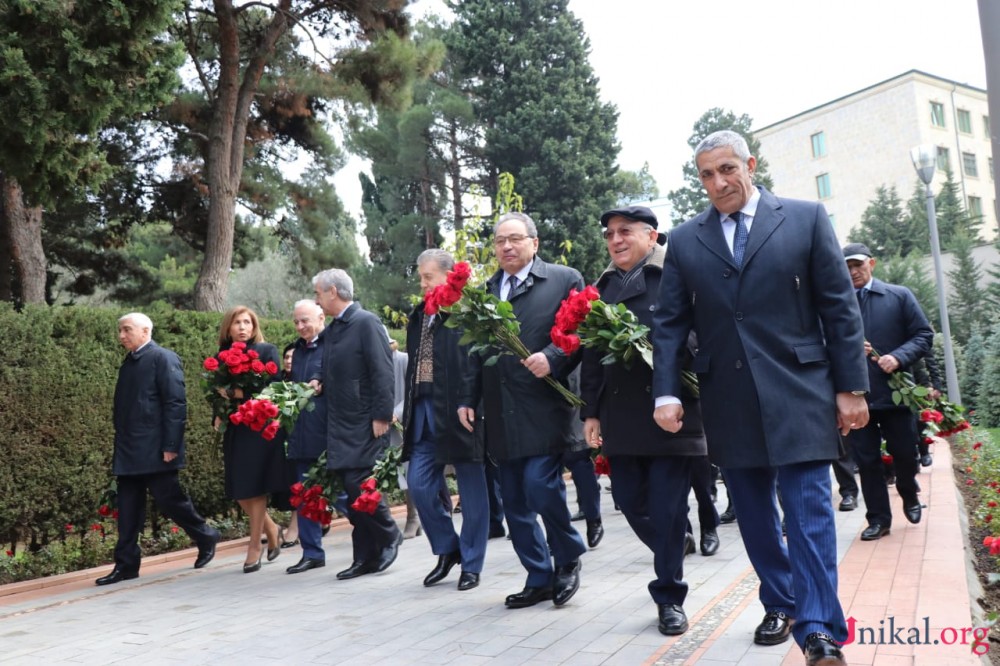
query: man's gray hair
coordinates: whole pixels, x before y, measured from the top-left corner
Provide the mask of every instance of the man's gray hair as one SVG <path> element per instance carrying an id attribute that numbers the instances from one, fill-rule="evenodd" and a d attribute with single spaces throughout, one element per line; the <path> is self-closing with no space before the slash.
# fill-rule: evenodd
<path id="1" fill-rule="evenodd" d="M 525 226 L 527 235 L 531 238 L 535 238 L 538 236 L 536 224 L 529 215 L 521 212 L 512 211 L 504 214 L 499 217 L 493 229 L 493 235 L 495 236 L 500 225 L 507 221 L 514 220 L 522 222 Z"/>
<path id="2" fill-rule="evenodd" d="M 720 130 L 709 135 L 700 141 L 695 150 L 695 161 L 703 153 L 719 148 L 729 147 L 740 161 L 745 164 L 751 155 L 747 142 L 743 136 L 736 132 L 731 130 Z"/>
<path id="3" fill-rule="evenodd" d="M 296 301 L 293 307 L 293 312 L 300 307 L 310 306 L 313 309 L 316 316 L 325 316 L 321 306 L 313 299 L 302 299 L 297 301 Z"/>
<path id="4" fill-rule="evenodd" d="M 442 249 L 436 248 L 431 248 L 425 250 L 418 255 L 416 262 L 418 267 L 429 261 L 434 261 L 440 269 L 447 272 L 451 270 L 455 263 L 454 257 L 448 252 Z"/>
<path id="5" fill-rule="evenodd" d="M 149 329 L 150 333 L 153 329 L 153 324 L 150 318 L 145 314 L 138 312 L 133 312 L 122 316 L 118 320 L 119 325 L 126 320 L 130 320 L 141 328 Z"/>
<path id="6" fill-rule="evenodd" d="M 350 276 L 343 269 L 335 268 L 322 271 L 312 278 L 312 283 L 315 287 L 319 287 L 323 291 L 327 291 L 332 287 L 336 288 L 339 297 L 343 300 L 348 301 L 352 301 L 354 297 L 353 290 L 353 282 Z"/>

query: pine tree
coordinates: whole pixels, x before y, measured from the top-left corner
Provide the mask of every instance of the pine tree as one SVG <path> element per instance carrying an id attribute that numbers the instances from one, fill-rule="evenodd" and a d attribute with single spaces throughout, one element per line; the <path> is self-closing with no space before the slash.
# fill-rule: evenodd
<path id="1" fill-rule="evenodd" d="M 948 272 L 950 287 L 950 294 L 948 298 L 949 316 L 952 338 L 963 345 L 968 339 L 974 328 L 986 321 L 986 293 L 979 286 L 982 276 L 981 266 L 974 261 L 972 254 L 973 243 L 961 232 L 954 237 L 952 247 L 954 261 L 952 270 Z"/>
<path id="2" fill-rule="evenodd" d="M 977 325 L 973 327 L 972 331 L 964 347 L 959 376 L 960 390 L 964 406 L 968 410 L 976 410 L 979 403 L 979 394 L 982 387 L 982 376 L 986 359 L 986 340 L 983 334 L 984 326 Z"/>
<path id="3" fill-rule="evenodd" d="M 915 253 L 905 257 L 897 256 L 877 259 L 874 275 L 885 282 L 905 286 L 913 292 L 920 306 L 935 330 L 939 330 L 940 319 L 935 285 L 924 268 L 923 258 Z"/>
<path id="4" fill-rule="evenodd" d="M 920 220 L 904 213 L 901 200 L 894 186 L 888 187 L 882 185 L 877 188 L 875 196 L 862 214 L 860 226 L 850 230 L 848 241 L 863 243 L 879 256 L 896 255 L 904 257 L 915 251 L 926 253 L 929 247 L 927 223 L 920 227 Z"/>
<path id="5" fill-rule="evenodd" d="M 750 153 L 757 161 L 754 182 L 773 192 L 773 183 L 767 168 L 767 162 L 761 154 L 759 141 L 751 134 L 752 118 L 745 114 L 736 117 L 734 112 L 718 108 L 713 108 L 706 112 L 695 122 L 692 134 L 687 141 L 693 152 L 701 140 L 714 132 L 722 130 L 732 130 L 742 135 L 747 141 Z M 702 212 L 710 203 L 699 178 L 693 155 L 683 166 L 683 174 L 687 185 L 671 192 L 666 195 L 672 206 L 672 223 L 676 225 Z"/>
<path id="6" fill-rule="evenodd" d="M 980 426 L 993 428 L 1000 427 L 1000 321 L 992 323 L 984 347 L 985 352 L 979 388 L 976 396 L 977 400 L 976 418 Z"/>
<path id="7" fill-rule="evenodd" d="M 524 211 L 536 220 L 540 238 L 540 256 L 550 260 L 567 244 L 571 247 L 568 260 L 587 277 L 595 277 L 608 260 L 597 222 L 602 211 L 615 204 L 615 166 L 619 148 L 615 137 L 617 112 L 613 105 L 600 101 L 598 81 L 588 61 L 589 43 L 581 23 L 568 8 L 568 0 L 467 0 L 448 3 L 456 18 L 446 38 L 450 58 L 454 58 L 456 74 L 473 103 L 479 124 L 483 127 L 484 190 L 491 199 L 496 196 L 500 172 L 512 173 L 524 202 Z"/>

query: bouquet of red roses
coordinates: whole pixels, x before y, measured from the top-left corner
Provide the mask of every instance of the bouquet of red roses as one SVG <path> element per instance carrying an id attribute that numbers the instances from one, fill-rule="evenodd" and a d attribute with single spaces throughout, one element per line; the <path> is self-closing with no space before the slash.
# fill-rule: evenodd
<path id="1" fill-rule="evenodd" d="M 599 290 L 589 285 L 581 291 L 571 290 L 567 299 L 563 300 L 550 333 L 553 343 L 569 355 L 582 346 L 605 352 L 600 362 L 605 365 L 620 362 L 627 368 L 631 366 L 636 357 L 641 358 L 649 367 L 653 368 L 653 349 L 648 335 L 650 329 L 639 321 L 634 313 L 621 303 L 613 305 L 601 300 Z M 695 396 L 699 395 L 697 376 L 691 371 L 683 370 L 682 380 L 686 388 Z"/>
<path id="2" fill-rule="evenodd" d="M 203 361 L 202 386 L 205 397 L 211 406 L 213 419 L 217 417 L 221 418 L 220 433 L 225 429 L 227 418 L 233 409 L 231 401 L 219 394 L 219 389 L 230 390 L 240 389 L 248 397 L 260 391 L 270 383 L 273 376 L 278 375 L 278 367 L 273 361 L 263 362 L 255 350 L 246 348 L 245 342 L 232 342 L 231 348 L 219 352 L 218 357 L 210 356 Z"/>
<path id="3" fill-rule="evenodd" d="M 895 405 L 904 405 L 917 415 L 923 426 L 923 434 L 925 438 L 935 436 L 946 437 L 971 427 L 963 415 L 964 407 L 951 402 L 941 395 L 934 396 L 931 389 L 917 384 L 912 374 L 902 370 L 897 370 L 889 374 L 887 381 L 889 387 L 892 391 L 892 399 Z M 880 354 L 873 349 L 870 356 L 873 361 L 878 361 Z"/>
<path id="4" fill-rule="evenodd" d="M 429 291 L 425 297 L 425 312 L 433 314 L 440 310 L 450 315 L 444 326 L 463 329 L 463 335 L 459 342 L 464 345 L 470 345 L 470 352 L 485 352 L 493 354 L 485 362 L 486 366 L 495 363 L 501 353 L 512 354 L 523 360 L 531 354 L 519 337 L 520 325 L 513 312 L 513 307 L 510 302 L 500 300 L 483 289 L 470 287 L 467 283 L 472 271 L 466 262 L 458 262 L 449 273 L 447 282 Z M 582 400 L 551 376 L 547 376 L 543 379 L 573 406 L 582 406 Z M 501 352 L 495 354 L 497 347 Z"/>

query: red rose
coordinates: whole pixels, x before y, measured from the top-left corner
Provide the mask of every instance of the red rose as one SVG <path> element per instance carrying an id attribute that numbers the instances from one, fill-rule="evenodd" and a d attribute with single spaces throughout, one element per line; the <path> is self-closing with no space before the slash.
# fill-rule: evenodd
<path id="1" fill-rule="evenodd" d="M 229 415 L 230 422 L 234 425 L 241 425 L 243 422 L 243 415 L 238 411 Z"/>
<path id="2" fill-rule="evenodd" d="M 296 482 L 290 486 L 290 492 L 294 495 L 301 494 L 304 490 L 304 484 L 300 482 Z"/>
<path id="3" fill-rule="evenodd" d="M 118 519 L 118 517 L 119 513 L 117 509 L 114 509 L 112 513 L 112 518 L 116 520 Z"/>
<path id="4" fill-rule="evenodd" d="M 594 461 L 595 474 L 599 476 L 602 475 L 611 476 L 609 460 L 603 455 L 597 455 Z"/>
<path id="5" fill-rule="evenodd" d="M 425 315 L 433 315 L 437 314 L 438 308 L 438 293 L 437 288 L 431 288 L 425 293 L 424 308 Z"/>
<path id="6" fill-rule="evenodd" d="M 262 432 L 262 437 L 268 441 L 273 440 L 277 433 L 280 427 L 280 422 L 276 420 L 273 420 L 266 426 Z"/>
<path id="7" fill-rule="evenodd" d="M 246 343 L 241 341 L 236 341 L 231 344 L 231 348 L 234 349 L 242 351 L 242 350 L 246 349 Z"/>
<path id="8" fill-rule="evenodd" d="M 91 530 L 96 532 L 97 531 L 102 531 L 102 526 L 98 523 L 93 523 L 90 527 Z"/>
<path id="9" fill-rule="evenodd" d="M 265 371 L 265 364 L 258 359 L 253 359 L 250 364 L 251 370 L 255 373 L 260 374 Z"/>
<path id="10" fill-rule="evenodd" d="M 374 514 L 381 500 L 381 493 L 377 491 L 372 492 L 366 492 L 359 496 L 351 506 L 354 510 L 370 514 Z"/>
<path id="11" fill-rule="evenodd" d="M 204 360 L 203 365 L 204 369 L 210 372 L 213 372 L 219 369 L 219 364 L 218 360 L 214 357 L 209 357 Z"/>
<path id="12" fill-rule="evenodd" d="M 75 527 L 71 524 L 67 523 L 65 526 L 65 530 L 68 532 L 72 532 L 74 528 Z"/>
<path id="13" fill-rule="evenodd" d="M 274 375 L 278 373 L 278 368 L 277 364 L 272 361 L 268 361 L 264 366 L 265 370 L 268 374 Z"/>
<path id="14" fill-rule="evenodd" d="M 107 504 L 103 504 L 99 507 L 98 514 L 104 517 L 107 517 L 111 515 L 111 509 Z"/>
<path id="15" fill-rule="evenodd" d="M 370 477 L 361 484 L 360 489 L 364 492 L 374 492 L 377 487 L 377 482 L 374 477 Z"/>
<path id="16" fill-rule="evenodd" d="M 252 360 L 258 359 L 259 358 L 259 354 L 257 351 L 253 350 L 249 350 L 245 352 L 247 357 Z"/>

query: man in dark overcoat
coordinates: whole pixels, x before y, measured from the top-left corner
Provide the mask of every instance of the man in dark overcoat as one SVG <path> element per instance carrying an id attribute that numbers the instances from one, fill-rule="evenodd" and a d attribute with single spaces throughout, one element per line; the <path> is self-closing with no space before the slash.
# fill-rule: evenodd
<path id="1" fill-rule="evenodd" d="M 653 419 L 652 369 L 639 358 L 628 367 L 620 362 L 601 364 L 601 352 L 590 348 L 584 350 L 581 379 L 581 396 L 587 403 L 581 408 L 585 438 L 592 447 L 601 446 L 610 463 L 613 497 L 638 538 L 653 552 L 656 578 L 647 585 L 658 610 L 658 630 L 665 635 L 682 635 L 689 626 L 683 607 L 688 587 L 683 578 L 683 563 L 687 541 L 688 494 L 696 464 L 708 466 L 706 443 L 699 416 L 698 397 L 685 387 L 682 398 L 686 416 L 683 429 L 676 434 L 663 431 Z M 600 218 L 612 264 L 595 282 L 603 301 L 613 304 L 623 303 L 643 325 L 652 326 L 665 252 L 658 243 L 657 218 L 648 207 L 634 206 L 608 211 Z M 717 515 L 711 525 L 701 527 L 715 532 Z"/>
<path id="2" fill-rule="evenodd" d="M 464 376 L 468 366 L 468 347 L 458 345 L 463 331 L 443 325 L 449 314 L 441 312 L 427 314 L 424 300 L 414 308 L 407 325 L 407 370 L 405 388 L 403 458 L 410 461 L 407 476 L 408 485 L 433 553 L 439 561 L 422 582 L 429 587 L 443 580 L 455 565 L 462 565 L 457 588 L 462 591 L 478 587 L 484 562 L 489 528 L 489 508 L 484 463 L 484 444 L 478 433 L 468 431 L 460 425 L 457 414 Z M 442 249 L 427 249 L 417 257 L 417 266 L 421 287 L 425 292 L 445 283 L 454 262 L 452 255 Z M 460 537 L 454 527 L 445 479 L 444 469 L 449 463 L 454 469 L 462 506 L 462 524 Z"/>
<path id="3" fill-rule="evenodd" d="M 144 526 L 148 489 L 161 512 L 185 531 L 199 547 L 194 568 L 202 568 L 213 559 L 220 534 L 200 516 L 180 486 L 177 471 L 185 466 L 186 396 L 183 369 L 179 358 L 175 353 L 156 344 L 151 338 L 153 323 L 143 313 L 129 313 L 118 320 L 118 340 L 128 352 L 120 369 L 114 397 L 113 421 L 115 429 L 113 471 L 117 478 L 118 524 L 119 537 L 114 552 L 115 565 L 112 572 L 96 580 L 96 585 L 107 585 L 138 577 L 141 557 L 138 540 Z"/>
<path id="4" fill-rule="evenodd" d="M 893 372 L 908 371 L 932 349 L 933 332 L 913 293 L 905 287 L 886 283 L 872 276 L 876 261 L 865 244 L 853 243 L 845 246 L 843 251 L 860 307 L 865 335 L 865 349 L 871 390 L 867 398 L 871 417 L 866 427 L 851 432 L 848 437 L 851 450 L 858 466 L 868 525 L 861 535 L 861 540 L 876 540 L 890 533 L 892 515 L 881 455 L 881 444 L 884 439 L 895 469 L 896 489 L 903 501 L 903 515 L 911 524 L 921 521 L 922 509 L 917 493 L 916 477 L 918 466 L 916 442 L 920 439 L 917 421 L 909 407 L 893 402 L 889 379 Z"/>
<path id="5" fill-rule="evenodd" d="M 804 651 L 808 663 L 844 663 L 837 641 L 846 639 L 846 624 L 837 593 L 837 552 L 829 467 L 839 452 L 838 430 L 843 434 L 866 425 L 868 376 L 863 355 L 863 334 L 857 303 L 833 228 L 821 204 L 776 197 L 752 183 L 756 162 L 740 134 L 722 130 L 706 137 L 697 147 L 694 160 L 712 206 L 670 232 L 653 333 L 655 414 L 658 425 L 673 433 L 683 427 L 680 370 L 690 330 L 696 331 L 699 348 L 692 365 L 699 378 L 702 415 L 711 459 L 722 468 L 734 504 L 746 550 L 761 580 L 760 597 L 767 614 L 753 635 L 756 644 L 780 644 L 791 633 Z M 780 485 L 789 540 L 783 543 L 775 487 Z"/>
<path id="6" fill-rule="evenodd" d="M 322 335 L 325 329 L 325 314 L 320 306 L 313 300 L 299 300 L 293 308 L 293 322 L 299 337 L 294 344 L 291 370 L 289 382 L 306 382 L 322 373 L 323 341 Z M 327 425 L 326 399 L 322 395 L 311 398 L 312 410 L 303 410 L 297 418 L 294 429 L 287 437 L 286 457 L 295 464 L 296 480 L 301 481 L 327 447 L 326 429 Z M 303 515 L 300 507 L 297 517 L 299 536 L 302 548 L 302 556 L 300 561 L 286 569 L 286 573 L 295 574 L 325 566 L 325 552 L 322 545 L 323 527 L 320 523 Z"/>
<path id="7" fill-rule="evenodd" d="M 514 212 L 502 215 L 495 226 L 493 242 L 500 269 L 486 282 L 489 293 L 510 302 L 520 325 L 520 337 L 531 354 L 523 360 L 505 353 L 494 365 L 484 366 L 485 358 L 474 354 L 460 414 L 464 426 L 471 432 L 475 423 L 475 406 L 483 399 L 487 453 L 498 463 L 502 499 L 513 547 L 528 574 L 524 590 L 506 597 L 505 605 L 510 608 L 524 608 L 549 599 L 556 605 L 564 605 L 580 588 L 580 557 L 588 548 L 571 523 L 562 473 L 562 454 L 572 444 L 574 408 L 554 389 L 541 379 L 548 375 L 563 382 L 578 363 L 578 354 L 569 357 L 551 342 L 550 333 L 558 308 L 571 289 L 583 289 L 582 276 L 573 268 L 547 263 L 537 256 L 538 236 L 534 221 L 526 214 Z M 540 516 L 545 526 L 544 533 L 536 518 Z"/>
<path id="8" fill-rule="evenodd" d="M 318 305 L 333 319 L 324 332 L 322 371 L 320 388 L 327 401 L 327 466 L 340 475 L 351 506 L 360 495 L 362 483 L 372 475 L 373 466 L 382 456 L 389 443 L 388 431 L 393 417 L 394 387 L 392 356 L 385 332 L 377 316 L 365 310 L 354 301 L 353 280 L 342 269 L 329 269 L 318 274 L 312 279 Z M 336 575 L 342 580 L 385 570 L 395 561 L 403 536 L 393 519 L 383 496 L 373 514 L 349 509 L 348 518 L 352 525 L 353 564 Z"/>

